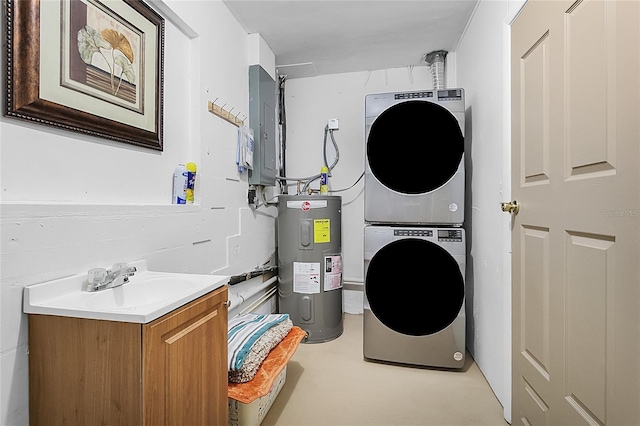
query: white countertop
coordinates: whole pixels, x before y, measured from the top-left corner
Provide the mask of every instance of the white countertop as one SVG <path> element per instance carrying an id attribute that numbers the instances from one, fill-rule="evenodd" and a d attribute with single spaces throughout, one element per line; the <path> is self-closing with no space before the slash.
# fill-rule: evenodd
<path id="1" fill-rule="evenodd" d="M 229 276 L 157 272 L 148 270 L 146 261 L 130 262 L 138 271 L 129 278 L 129 282 L 119 287 L 91 292 L 86 291 L 87 283 L 87 274 L 81 274 L 25 287 L 24 291 L 23 312 L 30 314 L 40 314 L 102 320 L 142 323 L 150 322 L 226 284 L 229 280 Z"/>

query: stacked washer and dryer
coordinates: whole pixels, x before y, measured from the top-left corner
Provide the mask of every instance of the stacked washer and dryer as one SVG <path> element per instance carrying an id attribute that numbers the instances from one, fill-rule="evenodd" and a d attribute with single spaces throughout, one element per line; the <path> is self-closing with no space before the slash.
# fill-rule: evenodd
<path id="1" fill-rule="evenodd" d="M 363 332 L 365 359 L 433 367 L 462 368 L 465 360 L 465 277 L 466 257 L 465 233 L 463 228 L 465 189 L 464 143 L 464 116 L 465 112 L 464 89 L 457 88 L 366 95 L 365 104 L 365 136 L 366 140 L 364 230 L 364 262 L 365 282 Z"/>

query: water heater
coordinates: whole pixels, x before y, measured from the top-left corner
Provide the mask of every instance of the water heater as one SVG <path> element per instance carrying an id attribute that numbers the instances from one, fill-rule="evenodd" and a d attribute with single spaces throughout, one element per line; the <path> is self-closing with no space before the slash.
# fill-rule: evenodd
<path id="1" fill-rule="evenodd" d="M 307 343 L 325 342 L 339 337 L 343 333 L 341 223 L 341 196 L 280 195 L 278 211 L 278 247 L 279 309 L 280 313 L 288 313 L 293 323 L 308 333 Z"/>

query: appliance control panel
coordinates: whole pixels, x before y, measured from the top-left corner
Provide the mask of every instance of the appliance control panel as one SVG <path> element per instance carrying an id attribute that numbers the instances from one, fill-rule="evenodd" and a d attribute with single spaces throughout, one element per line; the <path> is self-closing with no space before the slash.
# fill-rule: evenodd
<path id="1" fill-rule="evenodd" d="M 394 99 L 407 99 L 428 98 L 433 98 L 435 94 L 431 91 L 423 91 L 421 92 L 396 93 L 394 96 Z"/>
<path id="2" fill-rule="evenodd" d="M 454 100 L 457 101 L 462 100 L 462 90 L 460 89 L 452 89 L 450 90 L 438 90 L 437 95 L 438 93 L 438 100 L 443 101 L 441 100 L 448 101 Z"/>
<path id="3" fill-rule="evenodd" d="M 446 229 L 444 230 L 438 230 L 438 241 L 445 242 L 462 242 L 462 230 L 450 229 Z"/>
<path id="4" fill-rule="evenodd" d="M 394 236 L 401 236 L 422 237 L 432 237 L 433 235 L 433 230 L 410 229 L 397 229 L 395 230 L 394 231 Z"/>

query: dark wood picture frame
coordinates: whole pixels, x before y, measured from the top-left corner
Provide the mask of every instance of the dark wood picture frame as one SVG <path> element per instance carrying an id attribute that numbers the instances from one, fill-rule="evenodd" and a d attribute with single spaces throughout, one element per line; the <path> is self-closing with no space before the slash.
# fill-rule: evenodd
<path id="1" fill-rule="evenodd" d="M 146 53 L 154 58 L 143 65 L 155 67 L 145 72 L 155 76 L 148 89 L 153 96 L 147 96 L 150 107 L 136 112 L 128 111 L 124 108 L 115 107 L 123 110 L 123 114 L 137 115 L 150 114 L 144 119 L 151 124 L 146 128 L 121 120 L 105 117 L 49 100 L 41 98 L 40 86 L 41 78 L 40 72 L 41 50 L 40 30 L 41 26 L 41 0 L 5 0 L 5 40 L 6 44 L 5 67 L 5 100 L 4 115 L 121 142 L 161 151 L 163 147 L 163 111 L 164 19 L 141 0 L 120 0 L 128 6 L 127 13 L 141 15 L 134 18 L 147 20 L 154 33 L 155 46 L 144 45 L 145 33 L 141 32 L 140 51 L 144 53 L 145 49 L 154 49 Z M 106 101 L 90 96 L 85 96 L 83 101 L 87 104 Z M 61 64 L 52 63 L 51 67 L 61 68 Z M 90 0 L 98 5 L 99 0 Z M 126 17 L 122 17 L 123 22 L 128 22 Z M 79 0 L 62 0 L 74 2 Z M 74 54 L 78 55 L 77 47 Z"/>

